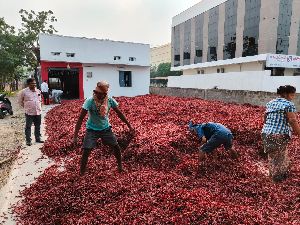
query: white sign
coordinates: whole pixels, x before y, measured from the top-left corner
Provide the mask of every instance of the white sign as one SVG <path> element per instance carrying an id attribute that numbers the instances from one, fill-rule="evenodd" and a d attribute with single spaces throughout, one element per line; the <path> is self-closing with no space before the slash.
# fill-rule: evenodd
<path id="1" fill-rule="evenodd" d="M 269 54 L 267 58 L 266 65 L 268 67 L 274 67 L 291 68 L 300 68 L 300 56 L 290 55 L 271 54 Z"/>

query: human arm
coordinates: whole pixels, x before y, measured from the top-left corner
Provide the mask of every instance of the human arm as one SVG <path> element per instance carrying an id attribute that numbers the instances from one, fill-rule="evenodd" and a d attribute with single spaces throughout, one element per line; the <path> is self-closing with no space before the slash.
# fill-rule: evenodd
<path id="1" fill-rule="evenodd" d="M 300 128 L 299 124 L 297 120 L 297 117 L 295 112 L 287 112 L 287 115 L 288 121 L 296 135 L 300 136 Z"/>
<path id="2" fill-rule="evenodd" d="M 267 119 L 267 113 L 265 113 L 264 116 L 264 125 L 266 123 Z"/>
<path id="3" fill-rule="evenodd" d="M 77 144 L 78 134 L 82 124 L 83 120 L 85 117 L 88 111 L 82 108 L 78 119 L 76 124 L 75 129 L 73 141 L 74 144 Z"/>
<path id="4" fill-rule="evenodd" d="M 19 94 L 18 98 L 18 102 L 19 106 L 24 107 L 24 93 L 22 90 Z"/>
<path id="5" fill-rule="evenodd" d="M 205 136 L 202 136 L 201 141 L 201 145 L 205 143 L 206 143 L 207 139 L 206 140 Z"/>
<path id="6" fill-rule="evenodd" d="M 131 132 L 134 131 L 130 124 L 127 120 L 125 116 L 118 107 L 114 107 L 113 109 L 116 113 L 119 118 L 127 125 Z"/>

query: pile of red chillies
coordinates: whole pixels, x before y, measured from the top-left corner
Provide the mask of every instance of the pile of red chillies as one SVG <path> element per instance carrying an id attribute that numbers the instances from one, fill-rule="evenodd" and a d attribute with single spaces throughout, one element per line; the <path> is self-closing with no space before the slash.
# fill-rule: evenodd
<path id="1" fill-rule="evenodd" d="M 121 174 L 117 172 L 115 159 L 109 149 L 100 142 L 98 148 L 93 151 L 90 156 L 86 175 L 81 177 L 78 172 L 82 152 L 81 146 L 85 131 L 85 125 L 80 131 L 79 146 L 72 146 L 72 140 L 75 126 L 83 101 L 68 101 L 50 111 L 46 117 L 47 132 L 48 138 L 41 152 L 55 160 L 55 165 L 50 167 L 29 187 L 22 192 L 23 200 L 15 206 L 14 211 L 20 224 L 300 224 L 300 141 L 294 138 L 288 148 L 292 163 L 291 174 L 287 180 L 278 184 L 272 183 L 267 175 L 268 167 L 266 158 L 262 153 L 260 134 L 263 123 L 264 107 L 230 104 L 193 98 L 182 98 L 147 95 L 132 98 L 122 97 L 116 98 L 121 109 L 137 132 L 135 136 L 130 135 L 126 126 L 117 117 L 112 110 L 110 114 L 110 120 L 122 148 L 123 165 L 126 172 Z M 187 129 L 187 123 L 191 120 L 196 123 L 213 121 L 223 124 L 233 131 L 235 148 L 241 156 L 237 160 L 231 159 L 228 154 L 222 147 L 216 151 L 216 157 L 208 157 L 199 168 L 198 155 L 199 142 L 196 137 L 192 136 Z"/>

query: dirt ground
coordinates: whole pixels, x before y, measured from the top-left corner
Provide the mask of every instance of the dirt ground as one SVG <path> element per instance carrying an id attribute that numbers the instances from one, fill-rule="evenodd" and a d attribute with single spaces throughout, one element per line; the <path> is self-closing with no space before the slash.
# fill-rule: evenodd
<path id="1" fill-rule="evenodd" d="M 12 162 L 13 162 L 17 152 L 21 148 L 24 143 L 24 128 L 25 118 L 23 109 L 18 106 L 17 101 L 17 97 L 8 97 L 12 103 L 14 114 L 13 116 L 7 115 L 4 119 L 0 119 L 0 189 L 4 185 L 9 174 L 11 169 Z"/>

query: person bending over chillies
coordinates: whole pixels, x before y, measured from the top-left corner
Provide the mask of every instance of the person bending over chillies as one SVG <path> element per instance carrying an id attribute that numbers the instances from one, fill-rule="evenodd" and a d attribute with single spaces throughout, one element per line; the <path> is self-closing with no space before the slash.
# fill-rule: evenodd
<path id="1" fill-rule="evenodd" d="M 200 146 L 201 145 L 199 153 L 199 160 L 200 164 L 205 158 L 205 155 L 209 153 L 213 153 L 213 151 L 222 145 L 225 147 L 225 150 L 228 150 L 232 158 L 236 159 L 238 156 L 237 152 L 234 150 L 233 145 L 233 136 L 230 130 L 223 125 L 222 124 L 210 122 L 206 123 L 198 124 L 194 124 L 190 121 L 188 127 L 191 132 L 197 135 L 201 142 Z"/>
<path id="2" fill-rule="evenodd" d="M 262 131 L 262 137 L 264 149 L 264 152 L 268 154 L 269 172 L 270 178 L 275 182 L 279 182 L 284 180 L 288 177 L 289 164 L 288 151 L 287 146 L 290 140 L 292 135 L 292 130 L 296 135 L 300 136 L 300 129 L 299 125 L 297 121 L 296 110 L 294 103 L 290 102 L 295 98 L 296 88 L 287 84 L 286 86 L 280 86 L 277 90 L 278 98 L 274 99 L 267 103 L 266 108 L 264 119 L 264 125 Z"/>
<path id="3" fill-rule="evenodd" d="M 89 155 L 92 149 L 97 146 L 97 141 L 100 137 L 103 143 L 109 146 L 112 150 L 115 157 L 116 157 L 118 170 L 119 172 L 123 171 L 121 160 L 121 149 L 117 141 L 117 139 L 111 128 L 109 121 L 109 111 L 111 107 L 114 110 L 119 118 L 127 125 L 131 133 L 134 133 L 134 131 L 130 124 L 125 117 L 118 107 L 116 100 L 108 96 L 109 84 L 105 81 L 97 82 L 97 86 L 93 92 L 93 97 L 86 99 L 82 107 L 75 129 L 73 143 L 77 144 L 78 133 L 82 124 L 82 121 L 88 112 L 88 119 L 86 125 L 86 132 L 85 137 L 83 143 L 83 154 L 81 160 L 80 174 L 82 175 L 85 173 Z"/>

